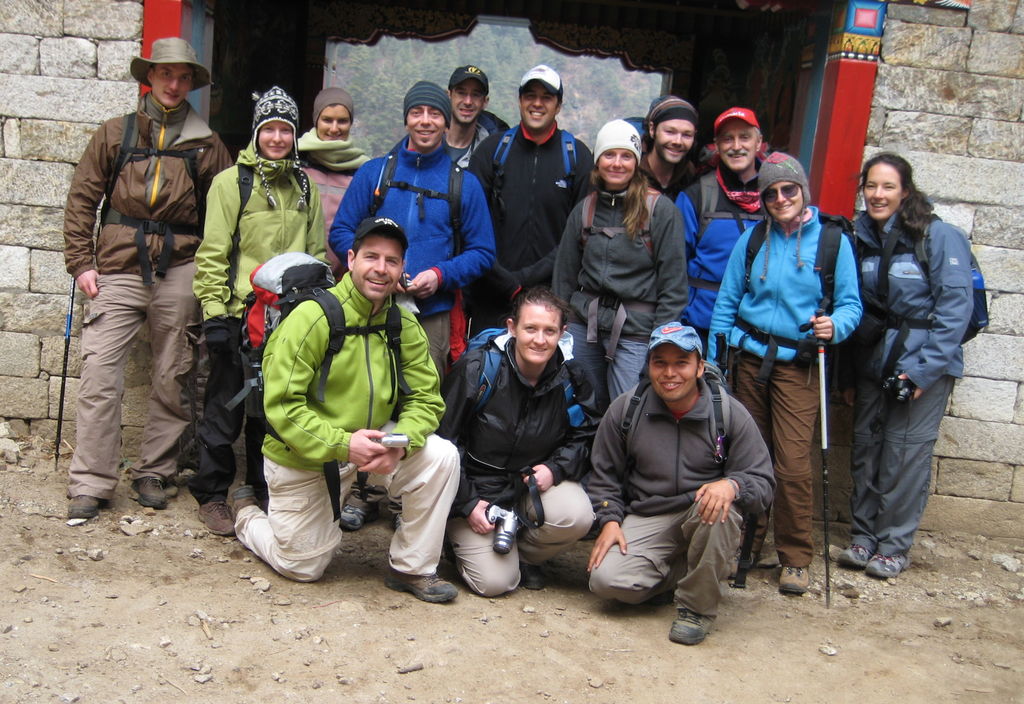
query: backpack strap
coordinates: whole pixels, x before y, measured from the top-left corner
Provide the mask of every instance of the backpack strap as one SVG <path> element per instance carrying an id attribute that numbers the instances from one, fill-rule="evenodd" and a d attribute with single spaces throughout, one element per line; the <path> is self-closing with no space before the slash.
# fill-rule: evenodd
<path id="1" fill-rule="evenodd" d="M 462 200 L 462 189 L 464 177 L 463 168 L 452 161 L 449 177 L 447 199 L 448 199 L 453 243 L 453 257 L 458 255 L 464 250 L 464 244 L 462 236 L 462 220 L 461 216 Z"/>
<path id="2" fill-rule="evenodd" d="M 317 401 L 324 402 L 325 398 L 326 385 L 334 356 L 340 352 L 344 343 L 346 334 L 345 317 L 343 306 L 336 296 L 321 288 L 315 288 L 312 292 L 313 299 L 319 304 L 326 318 L 329 328 L 329 336 L 328 343 L 320 369 L 316 397 Z"/>
<path id="3" fill-rule="evenodd" d="M 396 387 L 404 395 L 411 395 L 411 389 L 405 379 L 402 367 L 401 348 L 402 316 L 400 307 L 393 302 L 387 312 L 385 324 L 385 333 L 388 346 L 391 352 L 394 368 L 392 391 L 393 395 Z"/>
<path id="4" fill-rule="evenodd" d="M 729 435 L 728 431 L 731 419 L 731 409 L 725 397 L 725 393 L 717 380 L 705 378 L 705 382 L 709 389 L 713 410 L 710 420 L 709 428 L 713 449 L 713 457 L 716 465 L 723 465 L 728 457 Z"/>
<path id="5" fill-rule="evenodd" d="M 764 243 L 767 232 L 767 223 L 762 220 L 755 225 L 748 241 L 745 253 L 745 273 L 744 284 L 745 290 L 749 290 L 752 265 L 755 258 L 758 252 Z"/>
<path id="6" fill-rule="evenodd" d="M 576 166 L 576 140 L 574 135 L 566 130 L 561 130 L 561 136 L 562 154 L 565 173 L 564 179 L 566 183 L 566 187 L 571 189 L 574 183 Z"/>
<path id="7" fill-rule="evenodd" d="M 497 375 L 500 365 L 502 351 L 494 345 L 492 341 L 488 341 L 484 348 L 485 352 L 483 357 L 476 397 L 472 412 L 475 416 L 485 407 L 493 394 Z"/>
<path id="8" fill-rule="evenodd" d="M 392 180 L 397 166 L 397 150 L 400 143 L 398 144 L 386 156 L 374 192 L 372 201 L 370 207 L 369 217 L 375 216 L 380 207 L 384 202 L 386 195 L 392 184 Z"/>
<path id="9" fill-rule="evenodd" d="M 585 248 L 588 240 L 593 230 L 593 222 L 595 217 L 598 194 L 595 192 L 591 192 L 583 199 L 583 205 L 580 238 L 580 249 Z"/>
<path id="10" fill-rule="evenodd" d="M 823 296 L 819 304 L 819 309 L 827 313 L 831 312 L 834 304 L 835 270 L 844 231 L 844 218 L 821 214 L 820 218 L 821 226 L 814 267 L 820 278 Z"/>
<path id="11" fill-rule="evenodd" d="M 650 387 L 650 381 L 645 375 L 640 381 L 634 391 L 620 425 L 620 436 L 624 442 L 628 453 L 633 431 L 636 425 L 641 409 L 641 401 Z"/>
<path id="12" fill-rule="evenodd" d="M 229 291 L 229 298 L 234 294 L 236 278 L 238 274 L 240 251 L 240 224 L 246 206 L 250 199 L 254 183 L 254 172 L 250 166 L 243 164 L 237 164 L 237 179 L 239 194 L 239 205 L 235 227 L 232 234 L 227 283 Z"/>
<path id="13" fill-rule="evenodd" d="M 505 218 L 505 208 L 501 193 L 503 187 L 504 173 L 504 165 L 508 158 L 517 127 L 511 127 L 505 131 L 496 148 L 492 160 L 492 166 L 491 211 L 498 223 Z"/>
<path id="14" fill-rule="evenodd" d="M 107 183 L 103 205 L 101 211 L 101 223 L 106 224 L 111 206 L 111 200 L 114 188 L 122 170 L 136 144 L 137 137 L 136 130 L 136 112 L 131 112 L 122 117 L 122 136 L 117 156 L 114 161 Z"/>

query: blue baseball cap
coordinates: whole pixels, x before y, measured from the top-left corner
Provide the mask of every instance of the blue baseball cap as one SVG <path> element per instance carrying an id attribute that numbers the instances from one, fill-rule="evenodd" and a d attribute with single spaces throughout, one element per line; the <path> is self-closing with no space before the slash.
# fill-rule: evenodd
<path id="1" fill-rule="evenodd" d="M 703 354 L 702 344 L 699 336 L 693 328 L 677 322 L 673 322 L 658 327 L 651 333 L 648 352 L 663 344 L 672 344 L 687 352 L 695 351 L 699 354 Z"/>

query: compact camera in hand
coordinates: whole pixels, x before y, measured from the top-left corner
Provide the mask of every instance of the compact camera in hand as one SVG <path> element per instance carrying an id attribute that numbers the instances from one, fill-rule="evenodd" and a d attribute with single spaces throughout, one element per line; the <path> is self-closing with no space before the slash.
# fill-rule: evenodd
<path id="1" fill-rule="evenodd" d="M 409 446 L 409 439 L 406 434 L 392 433 L 388 433 L 375 441 L 378 442 L 383 446 L 389 448 L 405 448 Z"/>
<path id="2" fill-rule="evenodd" d="M 486 511 L 486 519 L 495 526 L 493 545 L 494 551 L 500 554 L 508 554 L 516 538 L 519 527 L 519 522 L 514 511 L 505 509 L 495 504 L 491 504 Z"/>
<path id="3" fill-rule="evenodd" d="M 917 388 L 915 384 L 908 378 L 900 378 L 899 374 L 895 374 L 883 380 L 882 387 L 883 391 L 888 392 L 898 403 L 905 403 L 911 400 Z"/>

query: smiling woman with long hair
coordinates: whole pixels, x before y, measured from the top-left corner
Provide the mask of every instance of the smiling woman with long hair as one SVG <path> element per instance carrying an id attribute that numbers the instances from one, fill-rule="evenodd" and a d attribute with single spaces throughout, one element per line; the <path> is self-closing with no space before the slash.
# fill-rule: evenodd
<path id="1" fill-rule="evenodd" d="M 645 174 L 639 169 L 640 139 L 635 127 L 621 119 L 606 123 L 598 133 L 592 182 L 596 190 L 577 204 L 567 221 L 557 255 L 553 279 L 554 292 L 568 301 L 571 309 L 569 328 L 574 340 L 574 355 L 589 373 L 602 412 L 611 400 L 631 388 L 638 380 L 645 361 L 648 337 L 656 325 L 676 320 L 686 303 L 687 287 L 682 217 L 671 201 L 648 186 Z"/>
<path id="2" fill-rule="evenodd" d="M 845 391 L 848 401 L 856 400 L 852 459 L 851 542 L 836 561 L 880 578 L 897 576 L 910 565 L 909 551 L 927 501 L 932 452 L 954 379 L 963 376 L 962 340 L 972 312 L 971 252 L 964 232 L 934 217 L 931 204 L 914 184 L 911 164 L 897 154 L 881 153 L 865 162 L 859 182 L 866 210 L 855 221 L 865 312 L 864 320 L 854 336 L 857 388 Z"/>

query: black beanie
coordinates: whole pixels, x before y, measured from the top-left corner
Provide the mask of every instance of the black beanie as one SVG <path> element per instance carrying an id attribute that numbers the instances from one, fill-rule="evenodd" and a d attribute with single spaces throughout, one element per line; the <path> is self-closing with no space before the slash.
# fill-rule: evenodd
<path id="1" fill-rule="evenodd" d="M 412 86 L 405 96 L 403 107 L 403 121 L 407 118 L 409 112 L 415 107 L 423 105 L 439 110 L 444 116 L 446 126 L 450 126 L 451 120 L 451 99 L 447 92 L 436 84 L 428 81 L 419 81 Z"/>

